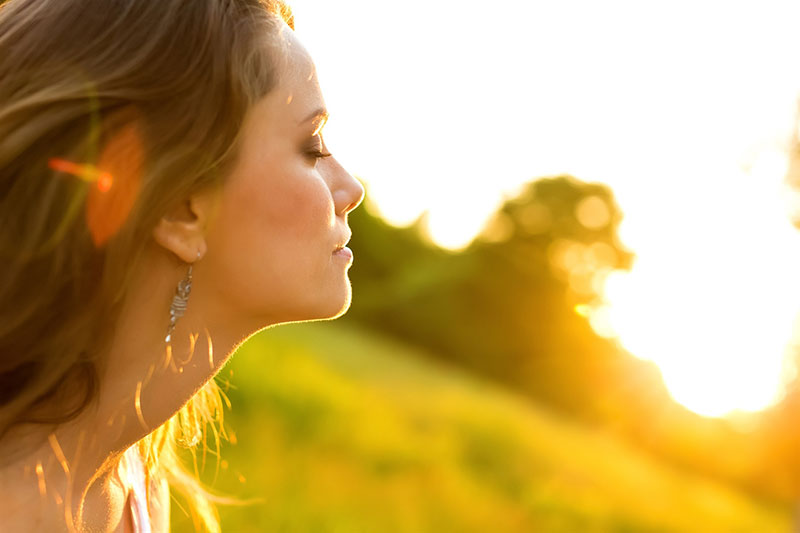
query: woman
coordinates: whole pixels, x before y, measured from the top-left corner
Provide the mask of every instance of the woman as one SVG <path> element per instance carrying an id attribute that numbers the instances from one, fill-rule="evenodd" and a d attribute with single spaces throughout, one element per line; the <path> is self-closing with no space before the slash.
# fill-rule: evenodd
<path id="1" fill-rule="evenodd" d="M 362 201 L 363 188 L 327 151 L 320 132 L 328 118 L 312 61 L 292 32 L 292 18 L 286 7 L 271 0 L 8 0 L 0 3 L 0 348 L 0 509 L 3 531 L 168 531 L 170 486 L 185 493 L 199 522 L 218 531 L 210 497 L 179 463 L 176 445 L 206 444 L 206 422 L 220 411 L 220 395 L 212 379 L 239 344 L 263 327 L 285 322 L 336 317 L 347 309 L 350 300 L 347 214 Z"/>

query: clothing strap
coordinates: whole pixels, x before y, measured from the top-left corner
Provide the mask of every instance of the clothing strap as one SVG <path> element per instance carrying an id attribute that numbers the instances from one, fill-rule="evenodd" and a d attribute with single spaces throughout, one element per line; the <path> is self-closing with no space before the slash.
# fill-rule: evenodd
<path id="1" fill-rule="evenodd" d="M 137 445 L 133 445 L 124 453 L 123 458 L 125 465 L 125 471 L 127 474 L 130 485 L 129 499 L 133 521 L 133 529 L 134 533 L 152 533 L 150 518 L 148 512 L 147 500 L 146 479 L 143 462 L 139 453 Z"/>

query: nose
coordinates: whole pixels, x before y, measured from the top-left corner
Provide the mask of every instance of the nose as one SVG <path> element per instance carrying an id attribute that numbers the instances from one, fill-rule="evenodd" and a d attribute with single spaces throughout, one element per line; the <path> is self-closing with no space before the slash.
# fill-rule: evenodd
<path id="1" fill-rule="evenodd" d="M 344 216 L 358 206 L 363 200 L 365 193 L 363 185 L 343 168 L 338 162 L 334 161 L 336 178 L 335 182 L 335 186 L 332 192 L 336 214 L 340 216 Z"/>

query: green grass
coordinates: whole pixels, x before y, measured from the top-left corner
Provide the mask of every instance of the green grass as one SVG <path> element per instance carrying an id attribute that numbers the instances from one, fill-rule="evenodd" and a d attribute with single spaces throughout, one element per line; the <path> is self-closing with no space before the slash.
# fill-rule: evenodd
<path id="1" fill-rule="evenodd" d="M 244 499 L 259 498 L 259 504 L 220 508 L 223 532 L 348 533 L 553 532 L 654 532 L 658 531 L 737 532 L 779 532 L 792 530 L 789 510 L 753 499 L 737 489 L 672 468 L 609 435 L 563 419 L 521 397 L 458 370 L 426 360 L 419 351 L 339 322 L 283 326 L 262 332 L 243 345 L 221 375 L 230 378 L 234 388 L 228 392 L 234 407 L 225 420 L 237 444 L 224 444 L 215 490 Z M 174 531 L 192 531 L 180 510 L 173 506 Z M 214 477 L 213 464 L 204 474 L 205 480 Z"/>

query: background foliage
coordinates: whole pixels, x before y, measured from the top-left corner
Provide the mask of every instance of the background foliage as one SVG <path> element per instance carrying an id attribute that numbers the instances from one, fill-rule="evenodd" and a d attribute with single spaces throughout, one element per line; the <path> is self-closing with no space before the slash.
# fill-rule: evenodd
<path id="1" fill-rule="evenodd" d="M 228 391 L 233 406 L 228 419 L 233 443 L 225 444 L 218 470 L 210 456 L 203 474 L 220 491 L 256 503 L 222 508 L 222 530 L 233 532 L 393 532 L 670 531 L 789 531 L 789 516 L 781 506 L 715 480 L 668 465 L 603 431 L 577 424 L 519 395 L 447 364 L 433 361 L 430 354 L 361 329 L 337 324 L 319 323 L 285 326 L 261 333 L 243 346 L 225 372 L 234 385 Z M 176 531 L 192 531 L 191 525 L 176 505 L 173 510 Z"/>

